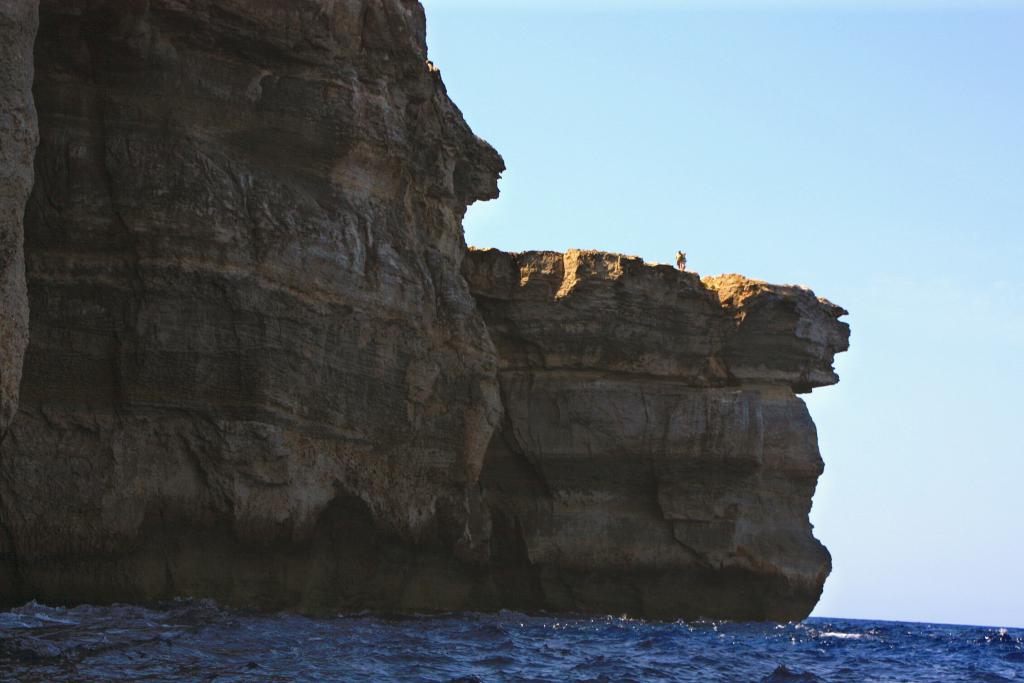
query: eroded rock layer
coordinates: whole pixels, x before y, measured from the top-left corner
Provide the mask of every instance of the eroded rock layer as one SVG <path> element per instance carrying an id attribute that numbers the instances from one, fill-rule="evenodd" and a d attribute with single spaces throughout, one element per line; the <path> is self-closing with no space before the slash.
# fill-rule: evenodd
<path id="1" fill-rule="evenodd" d="M 264 608 L 407 611 L 517 608 L 678 617 L 799 618 L 810 612 L 829 569 L 828 554 L 812 535 L 807 513 L 822 464 L 812 423 L 797 393 L 838 381 L 831 360 L 848 345 L 842 310 L 802 288 L 774 286 L 733 275 L 707 279 L 611 253 L 466 251 L 461 224 L 468 203 L 495 197 L 502 159 L 469 130 L 426 56 L 423 7 L 412 0 L 42 0 L 34 60 L 40 141 L 25 219 L 24 249 L 31 317 L 18 410 L 0 447 L 0 598 L 6 603 L 144 601 L 187 595 Z M 17 201 L 27 192 L 34 132 L 25 69 L 4 61 L 0 76 L 22 88 L 2 92 L 3 171 L 15 178 L 2 193 L 5 274 L 20 272 Z M 3 302 L 3 415 L 13 415 L 15 352 L 25 344 L 23 297 L 20 307 Z M 9 22 L 5 5 L 0 31 L 16 36 L 0 50 L 27 50 L 34 13 Z"/>
<path id="2" fill-rule="evenodd" d="M 28 336 L 28 304 L 25 284 L 22 223 L 25 204 L 32 186 L 33 157 L 37 141 L 37 126 L 31 91 L 33 75 L 32 49 L 38 20 L 37 0 L 4 0 L 0 5 L 0 440 L 16 410 L 23 358 Z"/>
<path id="3" fill-rule="evenodd" d="M 836 319 L 846 312 L 802 288 L 773 286 L 736 276 L 707 279 L 622 255 L 582 251 L 510 253 L 473 250 L 463 267 L 498 349 L 505 420 L 488 453 L 481 482 L 494 519 L 517 538 L 520 560 L 534 569 L 534 599 L 548 608 L 664 617 L 799 618 L 813 609 L 830 568 L 829 554 L 812 534 L 807 514 L 822 465 L 815 430 L 804 403 L 793 393 L 838 381 L 831 368 L 833 354 L 847 348 L 848 326 Z"/>

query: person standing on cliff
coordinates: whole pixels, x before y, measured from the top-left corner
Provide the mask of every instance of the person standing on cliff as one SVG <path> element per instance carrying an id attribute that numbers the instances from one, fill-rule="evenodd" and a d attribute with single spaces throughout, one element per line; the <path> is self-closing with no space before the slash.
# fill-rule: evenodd
<path id="1" fill-rule="evenodd" d="M 677 251 L 676 258 L 676 262 L 677 268 L 681 271 L 686 271 L 686 256 L 685 252 Z"/>

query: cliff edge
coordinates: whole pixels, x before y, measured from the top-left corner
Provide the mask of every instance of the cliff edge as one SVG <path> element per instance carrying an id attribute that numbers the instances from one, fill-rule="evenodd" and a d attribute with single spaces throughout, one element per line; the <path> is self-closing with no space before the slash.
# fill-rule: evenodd
<path id="1" fill-rule="evenodd" d="M 466 251 L 461 223 L 469 203 L 496 197 L 502 158 L 469 129 L 426 54 L 424 8 L 414 0 L 42 0 L 33 60 L 39 143 L 32 168 L 35 117 L 4 130 L 2 172 L 34 177 L 24 216 L 24 251 L 18 229 L 27 181 L 2 196 L 4 289 L 1 417 L 14 415 L 0 446 L 0 599 L 7 603 L 143 602 L 178 596 L 210 597 L 232 605 L 309 611 L 560 610 L 658 617 L 801 618 L 811 610 L 830 567 L 828 554 L 813 537 L 807 516 L 821 464 L 812 421 L 797 393 L 836 382 L 831 359 L 848 344 L 842 310 L 802 288 L 774 286 L 735 276 L 708 279 L 612 253 Z M 10 77 L 23 86 L 0 104 L 26 112 L 31 63 Z M 30 319 L 17 415 L 14 409 L 26 311 Z M 18 29 L 21 48 L 29 44 L 35 7 Z M 16 276 L 23 257 L 29 307 Z"/>

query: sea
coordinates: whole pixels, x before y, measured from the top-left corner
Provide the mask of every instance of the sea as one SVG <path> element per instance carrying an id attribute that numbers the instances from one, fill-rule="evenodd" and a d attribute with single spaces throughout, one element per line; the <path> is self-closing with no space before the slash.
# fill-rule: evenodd
<path id="1" fill-rule="evenodd" d="M 148 607 L 125 605 L 58 608 L 31 603 L 0 614 L 0 679 L 7 681 L 460 681 L 748 681 L 773 683 L 835 681 L 1024 681 L 1024 629 L 814 618 L 799 623 L 653 622 L 619 617 L 587 618 L 470 613 L 397 617 L 366 614 L 314 619 L 290 613 L 264 614 L 225 609 L 209 601 L 186 600 Z"/>

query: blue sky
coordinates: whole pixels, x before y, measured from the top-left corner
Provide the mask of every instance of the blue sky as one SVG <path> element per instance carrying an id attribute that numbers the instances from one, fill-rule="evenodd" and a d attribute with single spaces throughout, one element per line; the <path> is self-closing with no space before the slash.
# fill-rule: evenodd
<path id="1" fill-rule="evenodd" d="M 1024 334 L 1024 2 L 933 0 L 849 1 L 767 0 L 685 1 L 427 0 L 429 53 L 471 126 L 502 153 L 509 167 L 501 183 L 502 199 L 472 207 L 466 223 L 468 242 L 510 250 L 598 248 L 668 263 L 680 247 L 700 274 L 735 272 L 775 282 L 805 284 L 851 311 L 852 349 L 836 363 L 843 382 L 808 397 L 827 466 L 811 511 L 817 534 L 832 551 L 835 567 L 816 615 L 1024 626 L 1024 416 L 1021 409 Z"/>

